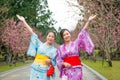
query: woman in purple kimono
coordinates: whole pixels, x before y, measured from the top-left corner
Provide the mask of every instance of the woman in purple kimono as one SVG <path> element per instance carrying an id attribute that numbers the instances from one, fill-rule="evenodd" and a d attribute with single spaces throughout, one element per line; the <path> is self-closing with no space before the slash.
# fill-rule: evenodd
<path id="1" fill-rule="evenodd" d="M 79 57 L 79 53 L 81 49 L 87 51 L 89 54 L 92 53 L 92 52 L 94 48 L 94 44 L 93 44 L 87 31 L 88 30 L 86 30 L 91 20 L 93 20 L 96 16 L 95 14 L 94 16 L 90 16 L 87 23 L 86 23 L 84 27 L 79 34 L 76 40 L 75 41 L 71 41 L 70 39 L 71 37 L 70 32 L 66 29 L 62 29 L 60 33 L 61 36 L 64 41 L 64 44 L 61 45 L 57 51 L 56 61 L 57 63 L 58 68 L 60 71 L 60 78 L 62 78 L 62 80 L 82 80 L 82 67 L 81 62 Z"/>

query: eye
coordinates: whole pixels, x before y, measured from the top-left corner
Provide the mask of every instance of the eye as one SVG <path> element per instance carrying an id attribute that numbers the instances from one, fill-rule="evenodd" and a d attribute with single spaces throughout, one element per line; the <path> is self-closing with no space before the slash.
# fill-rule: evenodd
<path id="1" fill-rule="evenodd" d="M 53 38 L 54 38 L 54 36 L 50 36 Z"/>
<path id="2" fill-rule="evenodd" d="M 53 36 L 52 36 L 53 38 L 55 37 Z"/>
<path id="3" fill-rule="evenodd" d="M 62 35 L 65 36 L 67 34 Z"/>
<path id="4" fill-rule="evenodd" d="M 55 37 L 52 35 L 47 36 L 53 38 Z"/>
<path id="5" fill-rule="evenodd" d="M 64 36 L 68 35 L 68 33 L 66 33 L 62 36 Z"/>

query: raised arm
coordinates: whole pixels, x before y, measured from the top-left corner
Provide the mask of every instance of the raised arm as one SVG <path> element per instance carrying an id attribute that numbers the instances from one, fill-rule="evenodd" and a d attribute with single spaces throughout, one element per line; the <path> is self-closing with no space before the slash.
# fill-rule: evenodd
<path id="1" fill-rule="evenodd" d="M 32 34 L 33 34 L 33 30 L 32 29 L 27 23 L 28 22 L 26 22 L 24 17 L 19 15 L 16 15 L 19 20 L 23 22 L 28 31 Z"/>
<path id="2" fill-rule="evenodd" d="M 90 16 L 87 22 L 79 34 L 76 40 L 75 41 L 75 45 L 79 48 L 77 49 L 81 49 L 84 50 L 90 54 L 92 53 L 94 49 L 94 45 L 91 39 L 87 30 L 85 29 L 89 27 L 88 26 L 91 20 L 93 20 L 96 16 L 97 15 L 93 15 L 91 16 Z"/>
<path id="3" fill-rule="evenodd" d="M 91 20 L 94 20 L 92 19 L 96 18 L 97 15 L 91 15 L 83 28 L 84 29 L 88 28 L 88 26 Z"/>

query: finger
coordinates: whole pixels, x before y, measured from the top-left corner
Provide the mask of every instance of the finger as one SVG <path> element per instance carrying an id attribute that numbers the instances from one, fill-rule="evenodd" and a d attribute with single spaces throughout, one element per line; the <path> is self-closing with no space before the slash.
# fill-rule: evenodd
<path id="1" fill-rule="evenodd" d="M 21 17 L 19 15 L 15 15 L 19 18 Z"/>
<path id="2" fill-rule="evenodd" d="M 97 16 L 95 15 L 93 15 L 92 14 L 91 19 L 93 19 Z"/>
<path id="3" fill-rule="evenodd" d="M 92 14 L 91 17 L 95 17 L 97 15 Z"/>
<path id="4" fill-rule="evenodd" d="M 18 17 L 19 17 L 19 15 L 15 15 Z"/>
<path id="5" fill-rule="evenodd" d="M 95 18 L 97 15 L 92 16 Z"/>

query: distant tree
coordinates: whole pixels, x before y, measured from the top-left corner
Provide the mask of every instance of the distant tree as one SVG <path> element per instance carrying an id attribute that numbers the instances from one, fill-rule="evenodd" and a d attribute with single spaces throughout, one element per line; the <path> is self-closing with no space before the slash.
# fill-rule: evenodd
<path id="1" fill-rule="evenodd" d="M 106 60 L 108 61 L 109 65 L 110 66 L 112 67 L 111 55 L 110 54 L 114 48 L 116 49 L 120 48 L 120 46 L 119 48 L 120 44 L 118 44 L 120 41 L 120 33 L 119 35 L 120 27 L 120 1 L 118 0 L 78 0 L 78 2 L 79 4 L 84 6 L 85 10 L 85 16 L 87 17 L 89 15 L 93 14 L 97 14 L 98 16 L 96 20 L 91 23 L 94 24 L 90 26 L 93 28 L 90 28 L 95 35 L 96 40 L 95 38 L 97 44 L 101 51 L 102 50 L 104 53 L 105 51 L 105 54 L 103 53 L 104 56 L 106 56 Z"/>
<path id="2" fill-rule="evenodd" d="M 39 0 L 29 0 L 31 1 L 23 0 L 0 0 L 0 7 L 5 10 L 6 10 L 2 15 L 1 13 L 1 17 L 0 15 L 1 19 L 8 18 L 6 19 L 11 18 L 15 18 L 16 16 L 16 14 L 23 15 L 24 15 L 28 22 L 29 23 L 34 26 L 37 24 L 38 20 L 36 19 L 37 15 L 37 11 L 38 12 L 36 9 L 39 5 Z"/>
<path id="3" fill-rule="evenodd" d="M 16 26 L 16 22 L 12 19 L 8 20 L 6 20 L 6 23 L 4 29 L 3 27 L 1 38 L 2 36 L 1 42 L 2 40 L 2 45 L 4 45 L 7 49 L 6 53 L 8 53 L 9 57 L 8 55 L 8 59 L 11 59 L 12 62 L 16 57 L 17 55 L 22 53 L 25 54 L 27 50 L 29 44 L 29 40 L 30 34 L 28 34 L 28 31 L 23 27 L 21 26 L 23 26 L 22 22 L 19 22 Z"/>
<path id="4" fill-rule="evenodd" d="M 13 56 L 15 56 L 20 53 L 25 53 L 28 47 L 29 39 L 29 34 L 27 33 L 25 28 L 21 27 L 22 26 L 23 26 L 21 22 L 19 22 L 16 18 L 16 14 L 18 14 L 24 16 L 30 26 L 40 30 L 41 32 L 42 30 L 43 35 L 46 35 L 46 32 L 48 32 L 48 30 L 55 30 L 52 25 L 53 25 L 54 21 L 53 19 L 52 21 L 51 14 L 53 14 L 49 11 L 48 6 L 47 0 L 29 0 L 31 1 L 25 0 L 0 0 L 0 30 L 1 30 L 0 35 L 0 53 L 1 51 L 1 47 L 3 48 L 5 48 L 1 46 L 5 46 L 7 50 L 8 53 L 13 54 Z"/>
<path id="5" fill-rule="evenodd" d="M 47 0 L 42 1 L 44 0 L 39 0 L 39 4 L 40 3 L 38 7 L 37 8 L 38 13 L 37 11 L 38 17 L 37 16 L 38 22 L 36 27 L 41 31 L 42 31 L 42 34 L 45 35 L 46 35 L 46 34 L 50 28 L 50 30 L 55 30 L 53 26 L 53 25 L 55 22 L 51 16 L 52 12 L 51 13 L 48 7 L 48 3 Z"/>
<path id="6" fill-rule="evenodd" d="M 63 41 L 60 35 L 61 27 L 59 27 L 57 34 L 56 42 L 59 44 L 63 44 Z"/>

